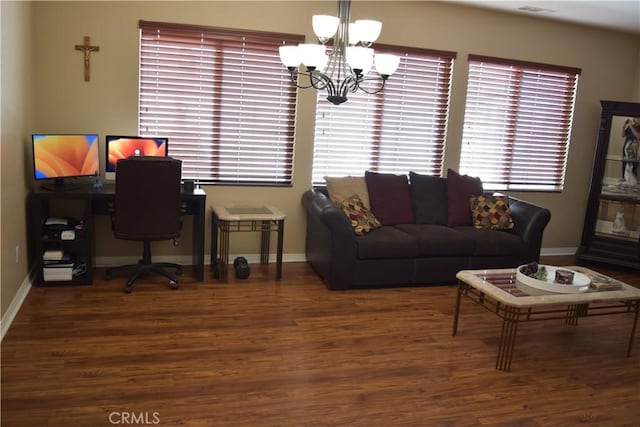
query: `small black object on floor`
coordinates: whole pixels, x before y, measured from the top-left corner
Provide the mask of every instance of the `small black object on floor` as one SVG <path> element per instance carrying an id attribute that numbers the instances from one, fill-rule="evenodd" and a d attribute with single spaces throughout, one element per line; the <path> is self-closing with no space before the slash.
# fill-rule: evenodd
<path id="1" fill-rule="evenodd" d="M 247 279 L 250 274 L 250 268 L 247 260 L 243 257 L 237 257 L 234 261 L 234 266 L 236 277 L 239 279 Z"/>

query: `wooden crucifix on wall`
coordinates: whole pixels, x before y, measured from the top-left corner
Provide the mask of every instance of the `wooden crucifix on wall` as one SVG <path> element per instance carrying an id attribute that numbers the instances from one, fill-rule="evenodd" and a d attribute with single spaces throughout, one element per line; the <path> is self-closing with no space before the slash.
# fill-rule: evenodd
<path id="1" fill-rule="evenodd" d="M 75 49 L 83 52 L 84 56 L 84 81 L 90 81 L 90 56 L 91 52 L 99 52 L 99 46 L 91 46 L 90 40 L 90 36 L 84 36 L 84 44 L 80 45 L 75 45 Z"/>

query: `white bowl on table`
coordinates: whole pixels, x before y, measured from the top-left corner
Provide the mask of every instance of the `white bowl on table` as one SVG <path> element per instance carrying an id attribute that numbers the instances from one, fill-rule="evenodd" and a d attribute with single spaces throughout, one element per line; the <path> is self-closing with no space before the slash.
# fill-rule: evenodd
<path id="1" fill-rule="evenodd" d="M 538 268 L 545 267 L 547 274 L 547 280 L 545 281 L 528 276 L 520 271 L 525 265 L 517 267 L 516 278 L 516 287 L 530 295 L 566 294 L 583 293 L 588 291 L 591 283 L 590 278 L 584 274 L 575 271 L 567 268 L 545 265 L 539 265 Z M 573 284 L 563 284 L 555 283 L 556 270 L 563 270 L 573 272 Z"/>

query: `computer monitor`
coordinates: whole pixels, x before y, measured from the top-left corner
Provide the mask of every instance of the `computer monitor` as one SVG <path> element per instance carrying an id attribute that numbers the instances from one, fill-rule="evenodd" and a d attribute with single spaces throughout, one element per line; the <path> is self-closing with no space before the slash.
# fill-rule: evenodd
<path id="1" fill-rule="evenodd" d="M 50 190 L 62 190 L 72 188 L 64 179 L 97 175 L 99 171 L 99 151 L 98 134 L 32 134 L 34 177 L 35 181 L 53 181 L 55 186 L 41 185 L 42 188 Z"/>
<path id="2" fill-rule="evenodd" d="M 116 163 L 120 159 L 127 158 L 133 156 L 158 156 L 163 157 L 168 155 L 168 138 L 156 137 L 126 136 L 107 135 L 105 151 L 106 157 L 105 180 L 111 181 L 115 180 Z"/>

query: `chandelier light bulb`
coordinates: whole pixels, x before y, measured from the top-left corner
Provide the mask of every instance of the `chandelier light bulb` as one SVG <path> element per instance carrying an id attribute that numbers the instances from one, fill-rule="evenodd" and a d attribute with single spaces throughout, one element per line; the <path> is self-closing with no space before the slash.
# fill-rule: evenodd
<path id="1" fill-rule="evenodd" d="M 301 58 L 301 62 L 309 69 L 314 69 L 322 67 L 326 64 L 325 46 L 320 44 L 299 44 L 298 47 L 300 52 Z"/>
<path id="2" fill-rule="evenodd" d="M 359 37 L 360 37 L 359 41 L 361 41 L 364 46 L 369 47 L 372 43 L 376 41 L 379 36 L 381 32 L 382 24 L 380 21 L 370 20 L 366 20 L 356 20 L 355 23 L 358 29 Z"/>
<path id="3" fill-rule="evenodd" d="M 325 43 L 334 36 L 337 31 L 339 24 L 339 18 L 334 16 L 324 15 L 314 15 L 312 18 L 312 24 L 313 30 L 316 36 L 323 45 Z"/>
<path id="4" fill-rule="evenodd" d="M 375 54 L 375 66 L 377 71 L 383 78 L 392 75 L 397 69 L 399 65 L 400 57 L 396 55 L 390 54 Z"/>
<path id="5" fill-rule="evenodd" d="M 301 64 L 300 54 L 298 46 L 282 46 L 278 48 L 281 62 L 288 68 L 296 68 Z"/>
<path id="6" fill-rule="evenodd" d="M 359 70 L 359 74 L 365 75 L 369 72 L 372 67 L 373 63 L 373 49 L 357 46 L 347 46 L 346 58 L 349 65 L 354 71 Z"/>
<path id="7" fill-rule="evenodd" d="M 361 39 L 361 30 L 359 26 L 355 23 L 349 23 L 348 38 L 348 45 L 353 46 L 359 43 Z"/>

